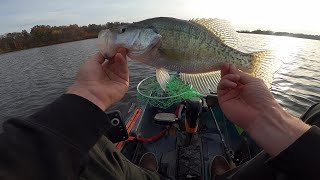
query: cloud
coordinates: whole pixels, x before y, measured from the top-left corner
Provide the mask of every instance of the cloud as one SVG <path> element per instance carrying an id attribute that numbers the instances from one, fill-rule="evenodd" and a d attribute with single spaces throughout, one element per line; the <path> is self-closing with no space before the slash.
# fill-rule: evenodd
<path id="1" fill-rule="evenodd" d="M 285 0 L 281 1 L 275 0 L 271 0 L 259 2 L 252 0 L 244 0 L 240 1 L 228 0 L 221 1 L 203 0 L 196 1 L 192 0 L 123 0 L 119 1 L 111 0 L 57 0 L 53 1 L 33 0 L 26 1 L 24 0 L 2 0 L 0 8 L 0 34 L 16 31 L 27 30 L 36 25 L 49 25 L 54 26 L 74 24 L 83 25 L 94 24 L 101 24 L 114 21 L 127 22 L 131 22 L 153 17 L 164 16 L 168 16 L 186 19 L 201 17 L 215 17 L 227 19 L 238 27 L 251 29 L 256 28 L 268 29 L 272 30 L 291 31 L 295 32 L 300 30 L 307 32 L 320 33 L 320 26 L 317 22 L 317 0 L 307 0 L 294 2 Z"/>
<path id="2" fill-rule="evenodd" d="M 20 31 L 24 29 L 30 30 L 31 26 L 43 24 L 48 25 L 64 25 L 73 24 L 86 25 L 91 23 L 95 23 L 99 24 L 108 22 L 109 21 L 115 21 L 130 22 L 144 19 L 144 18 L 148 17 L 168 15 L 178 15 L 174 13 L 169 13 L 176 11 L 177 5 L 183 5 L 183 1 L 179 0 L 172 3 L 168 0 L 161 1 L 139 0 L 134 1 L 130 0 L 117 1 L 109 0 L 98 0 L 94 1 L 80 0 L 63 0 L 49 1 L 45 2 L 41 0 L 24 1 L 14 0 L 6 1 L 0 6 L 0 19 L 1 25 L 0 30 L 0 34 L 15 31 Z"/>

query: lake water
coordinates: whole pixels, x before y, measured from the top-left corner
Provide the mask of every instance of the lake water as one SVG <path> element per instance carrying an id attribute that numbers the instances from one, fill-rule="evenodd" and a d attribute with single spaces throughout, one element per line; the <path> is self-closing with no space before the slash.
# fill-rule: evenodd
<path id="1" fill-rule="evenodd" d="M 77 71 L 83 62 L 97 51 L 96 44 L 96 39 L 86 40 L 32 49 L 0 55 L 0 123 L 11 117 L 24 117 L 29 115 L 38 110 L 45 105 L 51 102 L 65 92 L 67 88 L 73 81 Z M 304 112 L 313 104 L 320 101 L 320 60 L 320 41 L 294 38 L 247 34 L 241 34 L 243 49 L 247 51 L 266 50 L 272 50 L 285 62 L 275 74 L 272 86 L 272 93 L 282 106 L 296 116 L 300 116 Z M 113 108 L 130 106 L 132 100 L 135 100 L 135 89 L 137 84 L 146 77 L 154 74 L 155 70 L 138 62 L 129 61 L 130 77 L 130 89 L 123 101 Z"/>

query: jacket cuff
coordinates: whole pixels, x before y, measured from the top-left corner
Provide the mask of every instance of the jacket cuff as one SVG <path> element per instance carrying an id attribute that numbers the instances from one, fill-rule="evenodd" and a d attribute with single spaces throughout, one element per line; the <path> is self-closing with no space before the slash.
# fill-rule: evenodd
<path id="1" fill-rule="evenodd" d="M 82 97 L 72 94 L 64 94 L 54 102 L 50 104 L 40 111 L 32 115 L 29 119 L 30 122 L 37 124 L 46 128 L 57 136 L 60 137 L 69 143 L 72 144 L 82 152 L 87 152 L 96 142 L 99 139 L 106 129 L 108 129 L 110 122 L 107 115 L 97 106 L 88 100 Z"/>

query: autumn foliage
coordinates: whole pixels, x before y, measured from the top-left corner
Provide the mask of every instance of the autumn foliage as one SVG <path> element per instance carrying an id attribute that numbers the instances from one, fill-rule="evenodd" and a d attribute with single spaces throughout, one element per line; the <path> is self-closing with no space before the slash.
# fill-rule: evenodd
<path id="1" fill-rule="evenodd" d="M 55 44 L 86 39 L 96 38 L 101 30 L 115 26 L 123 25 L 127 23 L 113 22 L 115 23 L 109 23 L 102 25 L 91 24 L 87 26 L 82 26 L 80 27 L 76 24 L 71 25 L 67 26 L 54 26 L 52 27 L 48 25 L 37 25 L 32 28 L 31 29 L 30 33 L 25 30 L 21 32 L 8 33 L 4 35 L 0 36 L 0 54 L 3 53 L 25 49 Z"/>
<path id="2" fill-rule="evenodd" d="M 129 23 L 111 22 L 106 23 L 108 24 L 102 25 L 90 24 L 87 26 L 79 26 L 75 24 L 67 26 L 60 26 L 38 25 L 32 27 L 30 33 L 25 30 L 18 32 L 8 33 L 4 35 L 0 36 L 0 54 L 8 52 L 49 45 L 80 40 L 94 38 L 96 38 L 101 30 L 118 26 L 125 25 Z M 313 39 L 320 40 L 320 35 L 314 35 L 298 34 L 283 32 L 278 32 L 268 31 L 257 30 L 253 31 L 237 31 L 240 33 L 246 33 L 263 34 L 281 36 L 288 36 L 302 38 Z"/>

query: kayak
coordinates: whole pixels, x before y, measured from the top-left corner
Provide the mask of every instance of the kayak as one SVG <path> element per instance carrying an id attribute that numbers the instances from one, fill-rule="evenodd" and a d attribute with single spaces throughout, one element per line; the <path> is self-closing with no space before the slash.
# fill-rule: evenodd
<path id="1" fill-rule="evenodd" d="M 261 150 L 243 130 L 235 125 L 225 117 L 219 106 L 216 93 L 202 97 L 187 99 L 173 104 L 167 108 L 162 108 L 156 107 L 147 101 L 143 102 L 133 103 L 128 112 L 122 120 L 128 134 L 127 140 L 115 143 L 117 149 L 134 164 L 138 164 L 140 159 L 144 153 L 151 152 L 155 154 L 157 158 L 159 167 L 158 172 L 164 177 L 171 179 L 209 179 L 210 164 L 216 155 L 222 155 L 230 162 L 238 166 L 248 161 L 261 151 Z"/>

